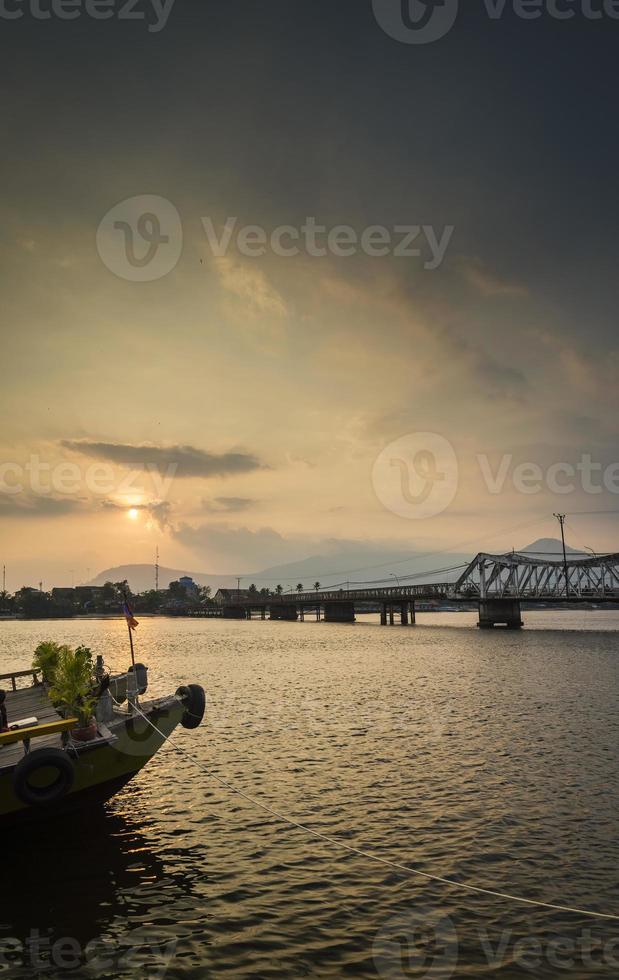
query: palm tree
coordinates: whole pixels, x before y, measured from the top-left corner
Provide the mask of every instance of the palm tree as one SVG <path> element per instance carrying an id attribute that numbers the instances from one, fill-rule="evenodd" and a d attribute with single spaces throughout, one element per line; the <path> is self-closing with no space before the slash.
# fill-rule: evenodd
<path id="1" fill-rule="evenodd" d="M 303 584 L 302 583 L 298 583 L 296 587 L 297 592 L 299 593 L 303 592 L 304 588 Z"/>
<path id="2" fill-rule="evenodd" d="M 276 587 L 276 591 L 275 589 L 277 595 L 281 595 L 283 592 L 283 586 L 280 584 L 279 583 Z"/>
<path id="3" fill-rule="evenodd" d="M 256 585 L 252 583 L 249 587 L 249 592 L 253 595 L 251 596 L 256 595 L 258 590 L 257 589 Z"/>
<path id="4" fill-rule="evenodd" d="M 116 590 L 117 595 L 122 599 L 126 596 L 131 599 L 132 593 L 127 580 L 126 579 L 121 581 L 113 583 L 113 585 Z"/>
<path id="5" fill-rule="evenodd" d="M 315 591 L 319 591 L 321 587 L 321 583 L 318 581 L 314 583 L 313 588 Z"/>
<path id="6" fill-rule="evenodd" d="M 1 594 L 1 604 L 5 611 L 8 610 L 14 611 L 15 607 L 15 597 L 11 595 L 8 591 L 4 590 Z"/>

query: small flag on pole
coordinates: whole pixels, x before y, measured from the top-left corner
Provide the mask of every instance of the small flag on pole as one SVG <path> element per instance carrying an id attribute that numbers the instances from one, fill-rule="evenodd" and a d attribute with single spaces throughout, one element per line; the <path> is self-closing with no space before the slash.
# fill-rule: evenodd
<path id="1" fill-rule="evenodd" d="M 139 624 L 135 618 L 131 609 L 126 599 L 125 600 L 123 606 L 123 610 L 129 629 L 135 629 Z"/>

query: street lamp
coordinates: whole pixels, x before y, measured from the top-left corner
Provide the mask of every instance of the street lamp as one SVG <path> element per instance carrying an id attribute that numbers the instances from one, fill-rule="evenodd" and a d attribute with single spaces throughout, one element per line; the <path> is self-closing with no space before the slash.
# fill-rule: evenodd
<path id="1" fill-rule="evenodd" d="M 560 526 L 563 556 L 563 562 L 565 578 L 565 589 L 566 599 L 569 599 L 569 576 L 566 549 L 564 527 L 566 516 L 566 514 L 560 513 L 556 513 L 553 515 L 558 521 Z"/>

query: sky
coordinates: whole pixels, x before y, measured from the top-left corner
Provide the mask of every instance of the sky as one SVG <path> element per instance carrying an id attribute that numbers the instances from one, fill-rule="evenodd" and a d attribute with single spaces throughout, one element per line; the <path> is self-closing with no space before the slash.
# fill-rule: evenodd
<path id="1" fill-rule="evenodd" d="M 88 580 L 104 567 L 151 561 L 158 546 L 163 564 L 210 572 L 240 573 L 361 545 L 393 551 L 506 550 L 558 532 L 553 512 L 567 512 L 570 544 L 599 551 L 619 550 L 616 223 L 618 138 L 614 121 L 619 23 L 599 0 L 538 8 L 530 20 L 510 3 L 462 2 L 450 30 L 418 0 L 411 0 L 409 24 L 398 0 L 214 0 L 139 1 L 129 12 L 124 0 L 63 6 L 56 0 L 6 0 L 0 12 L 2 123 L 0 254 L 1 387 L 0 554 L 10 590 L 43 581 L 46 587 Z M 424 10 L 430 18 L 430 36 L 422 38 Z"/>

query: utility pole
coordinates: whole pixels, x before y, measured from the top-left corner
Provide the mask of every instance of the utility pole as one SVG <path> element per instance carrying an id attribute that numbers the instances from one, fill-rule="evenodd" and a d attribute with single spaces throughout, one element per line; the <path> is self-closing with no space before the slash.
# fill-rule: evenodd
<path id="1" fill-rule="evenodd" d="M 564 528 L 566 514 L 554 513 L 554 517 L 559 521 L 561 532 L 563 555 L 563 559 L 565 579 L 565 584 L 566 598 L 569 598 L 569 578 L 567 561 Z"/>
<path id="2" fill-rule="evenodd" d="M 3 565 L 3 590 L 2 588 L 3 593 L 6 593 L 6 567 L 7 566 Z"/>
<path id="3" fill-rule="evenodd" d="M 242 579 L 241 577 L 237 577 L 237 600 L 240 599 L 240 584 Z"/>
<path id="4" fill-rule="evenodd" d="M 158 592 L 159 590 L 159 549 L 157 545 L 156 549 L 155 564 L 155 591 Z"/>

